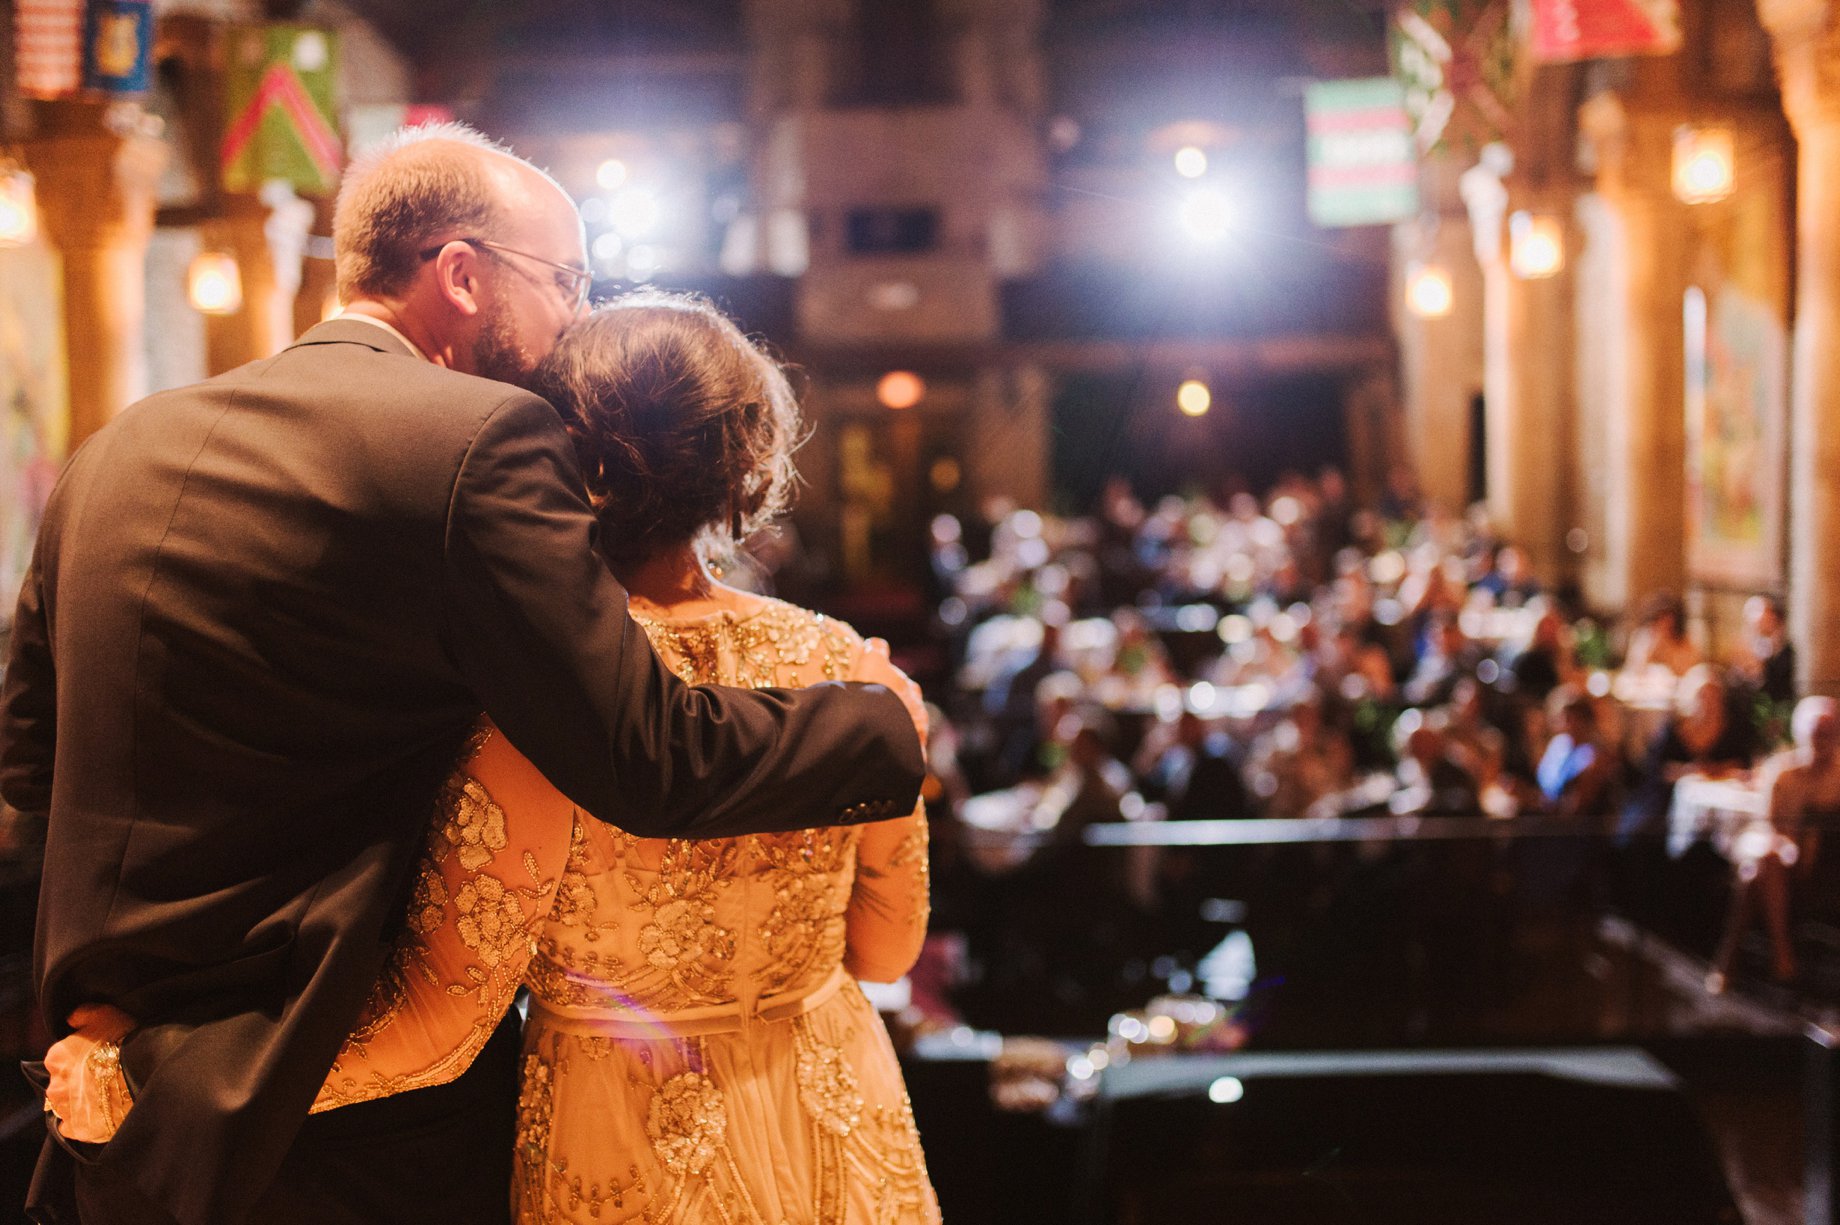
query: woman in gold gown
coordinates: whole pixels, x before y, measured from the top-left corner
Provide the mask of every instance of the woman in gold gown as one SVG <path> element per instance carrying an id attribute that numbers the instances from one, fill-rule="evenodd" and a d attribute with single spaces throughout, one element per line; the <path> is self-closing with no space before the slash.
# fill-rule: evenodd
<path id="1" fill-rule="evenodd" d="M 939 1216 L 899 1069 L 884 1025 L 855 983 L 898 979 L 917 958 L 927 919 L 927 833 L 923 811 L 877 824 L 708 841 L 641 840 L 584 817 L 489 725 L 447 786 L 420 865 L 402 940 L 312 1108 L 318 1111 L 455 1079 L 482 1047 L 521 985 L 528 987 L 512 1213 L 517 1222 L 714 1222 L 752 1225 L 934 1222 Z M 631 594 L 634 617 L 669 664 L 691 683 L 790 687 L 853 678 L 867 648 L 855 631 L 833 619 L 717 583 L 705 562 L 712 548 L 756 530 L 785 505 L 798 412 L 782 372 L 726 319 L 700 300 L 651 293 L 620 299 L 572 329 L 543 367 L 541 392 L 569 419 L 602 525 L 603 553 Z M 120 1117 L 101 1091 L 88 1095 Z"/>

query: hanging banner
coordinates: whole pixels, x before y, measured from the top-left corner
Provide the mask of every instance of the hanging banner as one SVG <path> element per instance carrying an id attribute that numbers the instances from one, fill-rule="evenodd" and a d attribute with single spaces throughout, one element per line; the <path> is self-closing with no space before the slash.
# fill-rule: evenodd
<path id="1" fill-rule="evenodd" d="M 1359 80 L 1313 83 L 1305 89 L 1308 174 L 1307 204 L 1311 221 L 1322 228 L 1391 223 L 1411 217 L 1418 211 L 1417 163 L 1411 125 L 1404 108 L 1404 90 L 1391 76 Z"/>
<path id="2" fill-rule="evenodd" d="M 83 63 L 83 84 L 85 89 L 108 93 L 141 93 L 151 89 L 151 69 L 154 28 L 151 0 L 90 0 L 86 24 Z"/>
<path id="3" fill-rule="evenodd" d="M 1532 0 L 1531 54 L 1538 63 L 1562 63 L 1593 58 L 1672 54 L 1681 47 L 1678 0 Z"/>
<path id="4" fill-rule="evenodd" d="M 453 111 L 445 106 L 426 104 L 365 104 L 351 106 L 347 112 L 348 148 L 354 156 L 400 129 L 449 122 L 455 118 Z"/>
<path id="5" fill-rule="evenodd" d="M 1421 154 L 1444 146 L 1470 153 L 1502 137 L 1509 124 L 1517 48 L 1509 0 L 1408 0 L 1397 9 L 1388 31 L 1393 73 L 1404 88 L 1404 104 Z"/>
<path id="6" fill-rule="evenodd" d="M 82 82 L 85 5 L 83 0 L 14 0 L 14 57 L 16 88 L 21 95 L 39 98 L 55 98 L 77 90 Z"/>
<path id="7" fill-rule="evenodd" d="M 286 182 L 303 194 L 324 195 L 334 191 L 343 161 L 343 146 L 336 129 L 334 91 L 336 44 L 333 33 L 316 27 L 284 24 L 237 29 L 230 34 L 226 85 L 226 127 L 220 156 L 225 191 L 254 192 L 271 179 Z"/>

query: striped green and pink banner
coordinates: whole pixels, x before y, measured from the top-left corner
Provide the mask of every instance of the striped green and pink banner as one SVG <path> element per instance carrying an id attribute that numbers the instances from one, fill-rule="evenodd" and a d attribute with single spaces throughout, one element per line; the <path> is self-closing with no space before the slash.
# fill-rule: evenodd
<path id="1" fill-rule="evenodd" d="M 1392 77 L 1314 83 L 1306 88 L 1308 213 L 1315 225 L 1326 228 L 1391 223 L 1414 216 L 1419 206 L 1416 152 L 1401 85 Z"/>

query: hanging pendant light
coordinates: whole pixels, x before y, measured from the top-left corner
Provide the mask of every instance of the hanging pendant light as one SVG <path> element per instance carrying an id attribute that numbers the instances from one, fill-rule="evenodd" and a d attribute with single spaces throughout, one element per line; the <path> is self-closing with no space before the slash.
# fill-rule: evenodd
<path id="1" fill-rule="evenodd" d="M 0 247 L 20 247 L 32 243 L 38 235 L 39 219 L 34 177 L 22 166 L 8 159 L 0 159 Z"/>
<path id="2" fill-rule="evenodd" d="M 193 257 L 188 270 L 188 295 L 191 305 L 204 315 L 233 315 L 241 308 L 243 296 L 239 267 L 233 255 L 220 251 L 204 251 Z"/>

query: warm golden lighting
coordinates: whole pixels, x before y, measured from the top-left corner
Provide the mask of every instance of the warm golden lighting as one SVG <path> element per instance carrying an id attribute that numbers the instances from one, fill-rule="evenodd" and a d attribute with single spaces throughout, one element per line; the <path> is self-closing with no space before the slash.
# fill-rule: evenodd
<path id="1" fill-rule="evenodd" d="M 1450 315 L 1454 302 L 1454 292 L 1450 275 L 1439 265 L 1414 263 L 1408 269 L 1405 288 L 1406 303 L 1412 314 L 1421 318 L 1442 318 Z"/>
<path id="2" fill-rule="evenodd" d="M 38 230 L 38 214 L 33 176 L 24 169 L 0 162 L 0 247 L 14 247 L 29 244 L 36 238 Z"/>
<path id="3" fill-rule="evenodd" d="M 322 303 L 321 321 L 325 322 L 338 317 L 342 311 L 342 306 L 336 290 L 331 290 L 326 293 Z"/>
<path id="4" fill-rule="evenodd" d="M 228 253 L 205 251 L 194 257 L 188 269 L 188 294 L 191 305 L 201 313 L 213 315 L 227 315 L 236 313 L 242 305 L 242 288 L 239 268 L 234 257 Z"/>
<path id="5" fill-rule="evenodd" d="M 1196 379 L 1189 379 L 1180 384 L 1177 390 L 1176 403 L 1181 412 L 1191 417 L 1200 417 L 1208 412 L 1212 403 L 1211 393 L 1206 383 Z"/>
<path id="6" fill-rule="evenodd" d="M 1538 215 L 1523 211 L 1514 213 L 1510 219 L 1510 267 L 1515 276 L 1524 279 L 1543 279 L 1556 275 L 1564 266 L 1563 232 L 1558 218 L 1550 215 Z"/>
<path id="7" fill-rule="evenodd" d="M 925 394 L 925 382 L 916 374 L 906 371 L 894 371 L 886 374 L 879 380 L 876 389 L 877 400 L 885 407 L 896 410 L 908 409 L 919 403 Z"/>
<path id="8" fill-rule="evenodd" d="M 1683 203 L 1700 204 L 1716 202 L 1730 196 L 1735 186 L 1734 138 L 1730 129 L 1681 126 L 1674 134 L 1672 169 L 1673 194 Z"/>
<path id="9" fill-rule="evenodd" d="M 934 489 L 941 493 L 950 493 L 958 488 L 962 479 L 962 468 L 956 459 L 948 456 L 936 459 L 929 470 L 929 479 Z"/>
<path id="10" fill-rule="evenodd" d="M 1208 166 L 1208 159 L 1205 151 L 1195 145 L 1186 145 L 1176 150 L 1173 160 L 1177 173 L 1183 177 L 1192 179 L 1201 177 L 1206 173 Z"/>

